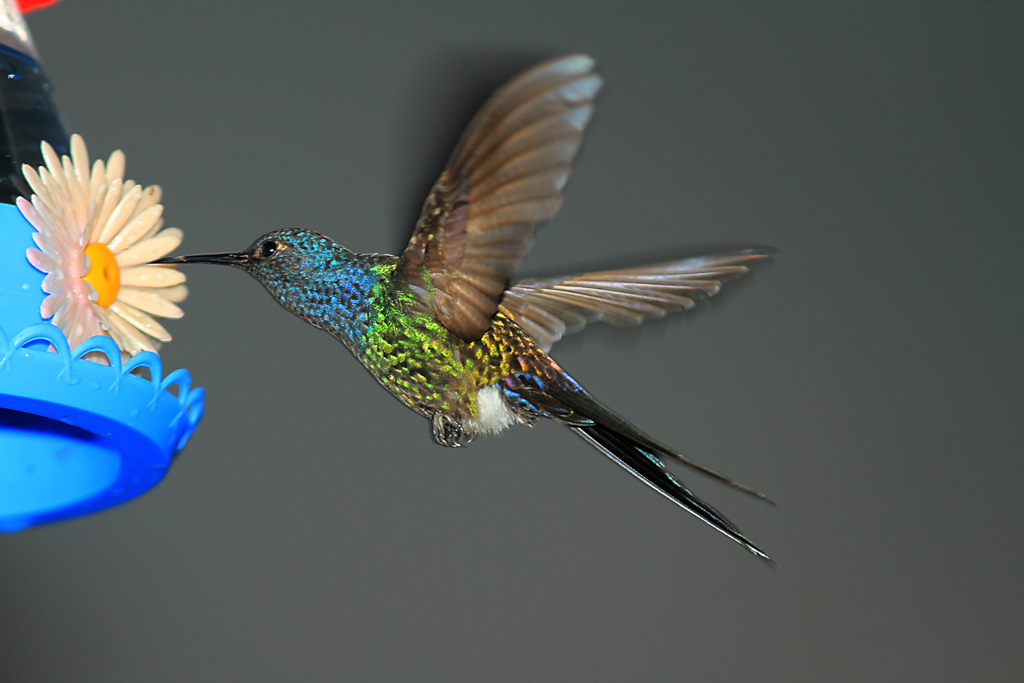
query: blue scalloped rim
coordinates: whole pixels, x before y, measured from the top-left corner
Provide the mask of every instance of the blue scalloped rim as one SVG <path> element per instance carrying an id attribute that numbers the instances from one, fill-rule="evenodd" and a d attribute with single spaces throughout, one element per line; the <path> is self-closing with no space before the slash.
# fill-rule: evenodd
<path id="1" fill-rule="evenodd" d="M 191 386 L 191 377 L 185 368 L 164 375 L 159 355 L 144 351 L 122 364 L 120 350 L 110 337 L 94 336 L 72 351 L 62 330 L 47 322 L 28 326 L 10 339 L 0 331 L 0 531 L 12 531 L 32 525 L 83 515 L 116 505 L 146 492 L 163 478 L 175 454 L 185 446 L 203 414 L 204 391 Z M 101 352 L 109 359 L 109 366 L 81 358 L 86 352 Z M 149 379 L 132 372 L 141 368 L 148 369 Z M 45 350 L 50 345 L 56 352 Z"/>

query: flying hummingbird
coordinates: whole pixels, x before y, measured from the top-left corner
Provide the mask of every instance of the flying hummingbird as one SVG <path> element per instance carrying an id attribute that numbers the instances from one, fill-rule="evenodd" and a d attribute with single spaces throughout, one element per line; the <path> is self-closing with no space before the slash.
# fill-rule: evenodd
<path id="1" fill-rule="evenodd" d="M 553 342 L 593 321 L 633 324 L 693 305 L 718 291 L 722 283 L 747 273 L 749 264 L 767 256 L 764 251 L 750 250 L 630 268 L 509 284 L 532 242 L 535 224 L 554 217 L 602 81 L 590 56 L 574 55 L 539 64 L 500 88 L 473 118 L 424 204 L 410 241 L 401 256 L 354 253 L 317 232 L 289 228 L 268 233 L 243 252 L 168 257 L 159 264 L 215 263 L 239 267 L 257 279 L 289 311 L 341 341 L 383 386 L 410 408 L 430 420 L 437 444 L 457 448 L 479 433 L 497 435 L 510 426 L 548 418 L 565 425 L 645 483 L 758 556 L 771 559 L 715 509 L 694 495 L 664 468 L 663 459 L 674 460 L 761 498 L 765 496 L 655 441 L 595 399 L 547 354 Z"/>

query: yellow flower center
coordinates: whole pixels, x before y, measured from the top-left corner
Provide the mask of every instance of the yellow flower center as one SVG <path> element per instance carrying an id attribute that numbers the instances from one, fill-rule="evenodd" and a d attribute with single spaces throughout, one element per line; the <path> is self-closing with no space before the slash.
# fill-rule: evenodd
<path id="1" fill-rule="evenodd" d="M 120 285 L 120 270 L 113 253 L 104 243 L 94 242 L 87 246 L 83 253 L 89 258 L 89 268 L 84 278 L 96 290 L 98 297 L 96 304 L 108 308 L 116 299 Z"/>

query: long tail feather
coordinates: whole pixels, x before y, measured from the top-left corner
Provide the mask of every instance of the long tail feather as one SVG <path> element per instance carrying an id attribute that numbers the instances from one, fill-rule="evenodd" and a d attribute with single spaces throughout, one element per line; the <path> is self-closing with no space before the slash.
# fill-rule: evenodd
<path id="1" fill-rule="evenodd" d="M 575 432 L 632 474 L 692 514 L 763 559 L 773 562 L 770 556 L 758 547 L 731 522 L 714 508 L 693 494 L 666 470 L 661 458 L 666 457 L 675 459 L 755 496 L 767 501 L 764 495 L 681 455 L 652 439 L 622 418 L 602 405 L 582 390 L 556 391 L 552 394 L 549 388 L 548 394 L 569 411 L 551 417 L 570 427 Z"/>

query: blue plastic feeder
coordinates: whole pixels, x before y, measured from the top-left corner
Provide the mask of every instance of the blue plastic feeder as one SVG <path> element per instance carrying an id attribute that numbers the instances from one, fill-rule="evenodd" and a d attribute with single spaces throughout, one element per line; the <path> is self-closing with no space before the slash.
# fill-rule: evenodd
<path id="1" fill-rule="evenodd" d="M 75 517 L 110 507 L 145 493 L 164 477 L 176 453 L 184 447 L 203 414 L 203 389 L 192 387 L 189 373 L 182 368 L 164 375 L 159 355 L 144 351 L 122 364 L 119 348 L 109 336 L 94 336 L 72 350 L 60 328 L 40 318 L 43 274 L 31 266 L 25 255 L 34 229 L 13 205 L 0 203 L 0 531 L 13 531 L 37 524 Z M 94 350 L 106 355 L 109 366 L 81 358 Z"/>

